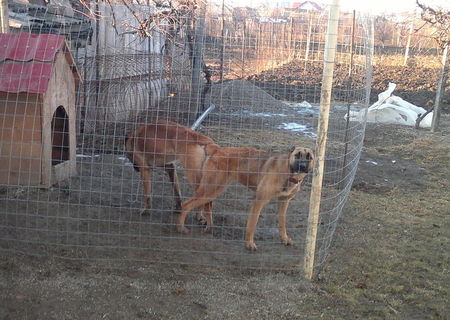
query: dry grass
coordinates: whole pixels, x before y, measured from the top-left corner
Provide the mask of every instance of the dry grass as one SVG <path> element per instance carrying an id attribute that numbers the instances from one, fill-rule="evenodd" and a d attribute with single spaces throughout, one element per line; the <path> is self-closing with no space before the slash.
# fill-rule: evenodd
<path id="1" fill-rule="evenodd" d="M 450 219 L 448 214 L 450 178 L 449 133 L 448 128 L 450 117 L 446 116 L 442 124 L 444 133 L 432 134 L 424 130 L 418 131 L 411 128 L 397 128 L 390 126 L 390 130 L 384 130 L 386 135 L 398 137 L 397 141 L 391 145 L 379 142 L 366 149 L 364 157 L 389 160 L 384 162 L 382 166 L 398 166 L 397 179 L 394 177 L 395 171 L 383 178 L 393 182 L 388 191 L 378 192 L 368 192 L 353 189 L 346 214 L 338 228 L 337 241 L 330 260 L 321 275 L 323 285 L 328 294 L 339 300 L 358 317 L 377 319 L 448 319 L 449 310 L 448 299 L 450 292 Z M 368 139 L 375 138 L 373 128 L 368 127 Z M 397 159 L 397 163 L 393 164 L 390 159 Z M 371 175 L 376 176 L 378 172 L 374 171 Z"/>
<path id="2" fill-rule="evenodd" d="M 422 138 L 415 140 L 408 144 L 390 148 L 392 152 L 402 154 L 405 159 L 418 161 L 417 162 L 421 165 L 433 168 L 441 168 L 448 173 L 450 160 L 450 145 L 444 143 L 449 139 L 445 136 L 439 136 L 437 135 L 433 137 Z"/>

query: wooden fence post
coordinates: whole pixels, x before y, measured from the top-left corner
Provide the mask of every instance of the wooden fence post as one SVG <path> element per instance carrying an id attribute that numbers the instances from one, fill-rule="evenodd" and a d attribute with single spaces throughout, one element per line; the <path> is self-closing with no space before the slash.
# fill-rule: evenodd
<path id="1" fill-rule="evenodd" d="M 344 157 L 342 167 L 342 173 L 340 185 L 340 188 L 344 188 L 346 179 L 347 171 L 346 167 L 347 165 L 347 159 L 348 147 L 349 141 L 348 141 L 350 122 L 350 115 L 351 103 L 352 99 L 349 99 L 347 106 L 347 116 L 346 121 L 344 143 L 345 143 L 344 152 Z M 353 75 L 354 53 L 355 39 L 356 17 L 356 13 L 353 9 L 352 22 L 351 36 L 350 53 L 350 58 L 348 75 L 347 94 L 349 98 L 351 88 L 353 84 Z"/>
<path id="2" fill-rule="evenodd" d="M 442 61 L 442 68 L 440 77 L 436 93 L 435 103 L 434 108 L 431 128 L 431 132 L 435 132 L 438 131 L 442 101 L 444 94 L 449 71 L 449 41 L 446 42 L 443 52 Z"/>
<path id="3" fill-rule="evenodd" d="M 225 4 L 224 6 L 225 0 L 223 0 L 222 3 L 222 10 L 221 29 L 221 42 L 220 61 L 220 83 L 222 83 L 224 79 L 224 63 L 225 43 Z"/>
<path id="4" fill-rule="evenodd" d="M 313 15 L 311 11 L 309 14 L 307 34 L 307 40 L 305 52 L 305 63 L 307 62 L 309 58 L 309 54 L 311 42 L 312 27 L 313 21 Z"/>
<path id="5" fill-rule="evenodd" d="M 404 57 L 403 66 L 406 66 L 409 55 L 410 46 L 412 33 L 413 33 L 413 23 L 411 23 L 410 28 L 408 34 L 407 41 L 405 49 Z"/>
<path id="6" fill-rule="evenodd" d="M 201 7 L 200 8 L 199 19 L 196 26 L 194 38 L 193 59 L 192 65 L 191 86 L 190 102 L 194 104 L 194 109 L 193 114 L 198 118 L 201 107 L 201 90 L 202 85 L 201 74 L 203 62 L 204 31 L 205 23 L 206 4 L 204 2 L 200 2 Z"/>
<path id="7" fill-rule="evenodd" d="M 241 52 L 241 77 L 243 78 L 245 75 L 245 70 L 246 56 L 245 51 L 246 49 L 245 45 L 246 41 L 246 34 L 247 30 L 246 25 L 246 19 L 244 19 L 242 33 Z"/>
<path id="8" fill-rule="evenodd" d="M 9 33 L 9 21 L 8 4 L 8 0 L 0 0 L 0 33 Z"/>
<path id="9" fill-rule="evenodd" d="M 293 34 L 294 30 L 293 25 L 294 27 L 294 22 L 293 17 L 290 17 L 289 27 L 288 42 L 288 58 L 289 60 L 292 59 L 292 50 Z"/>
<path id="10" fill-rule="evenodd" d="M 316 244 L 320 208 L 320 204 L 325 160 L 326 142 L 328 129 L 329 111 L 331 102 L 332 84 L 335 61 L 339 14 L 339 0 L 333 0 L 330 10 L 325 47 L 324 60 L 324 66 L 322 80 L 318 129 L 318 135 L 315 149 L 317 161 L 317 165 L 313 172 L 312 188 L 311 192 L 309 210 L 307 233 L 304 266 L 305 276 L 308 280 L 312 279 L 313 273 Z"/>

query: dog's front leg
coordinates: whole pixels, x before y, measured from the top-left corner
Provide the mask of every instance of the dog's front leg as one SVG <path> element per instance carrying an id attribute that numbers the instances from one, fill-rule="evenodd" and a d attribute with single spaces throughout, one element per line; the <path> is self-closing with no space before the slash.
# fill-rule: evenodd
<path id="1" fill-rule="evenodd" d="M 265 200 L 255 199 L 252 204 L 250 215 L 247 222 L 246 233 L 245 237 L 247 250 L 248 249 L 254 252 L 257 248 L 257 247 L 254 241 L 254 236 L 256 228 L 257 222 L 258 222 L 261 211 L 267 202 L 267 200 Z"/>
<path id="2" fill-rule="evenodd" d="M 279 235 L 281 240 L 283 244 L 288 245 L 292 245 L 293 243 L 292 239 L 287 235 L 286 228 L 286 214 L 290 199 L 284 198 L 279 198 L 278 208 L 279 220 Z"/>

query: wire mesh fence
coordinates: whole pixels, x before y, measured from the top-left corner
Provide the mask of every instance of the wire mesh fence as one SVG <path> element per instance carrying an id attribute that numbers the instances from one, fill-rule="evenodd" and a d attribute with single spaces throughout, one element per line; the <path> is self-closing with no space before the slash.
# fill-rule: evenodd
<path id="1" fill-rule="evenodd" d="M 284 199 L 279 195 L 292 187 L 289 157 L 293 145 L 314 149 L 316 144 L 328 7 L 283 18 L 263 18 L 248 11 L 223 5 L 197 3 L 198 7 L 169 7 L 126 5 L 109 2 L 86 3 L 86 7 L 70 2 L 64 7 L 39 6 L 12 2 L 9 16 L 15 23 L 9 34 L 0 36 L 1 104 L 0 203 L 0 249 L 37 255 L 48 254 L 69 259 L 129 260 L 159 263 L 258 269 L 297 269 L 302 267 L 312 178 L 307 177 L 298 193 L 289 203 L 286 226 L 294 246 L 280 244 L 277 212 Z M 317 245 L 316 267 L 324 263 L 339 219 L 351 188 L 363 142 L 365 119 L 350 122 L 346 114 L 351 110 L 362 110 L 367 107 L 370 91 L 372 45 L 369 20 L 344 13 L 340 15 L 337 48 Z M 247 172 L 247 182 L 232 183 L 212 200 L 213 225 L 210 233 L 204 233 L 204 220 L 198 221 L 194 209 L 186 218 L 187 233 L 178 233 L 180 209 L 176 204 L 177 191 L 172 182 L 172 159 L 175 163 L 183 204 L 196 194 L 202 184 L 207 192 L 217 187 L 202 180 L 203 176 L 233 176 L 236 182 L 239 170 Z M 136 146 L 126 149 L 125 141 L 135 136 L 140 127 L 159 121 L 173 121 L 189 128 L 210 105 L 215 106 L 195 131 L 213 140 L 206 143 L 188 137 L 183 130 L 173 137 L 167 132 L 161 137 L 144 132 L 136 143 L 152 140 L 154 147 L 141 150 L 152 170 L 151 193 L 143 187 L 143 165 L 136 162 Z M 253 237 L 259 249 L 252 253 L 245 249 L 247 226 L 258 183 L 249 180 L 278 176 L 264 188 L 277 188 L 276 178 L 283 181 L 276 197 L 264 206 Z M 226 158 L 228 147 L 253 147 L 244 160 L 248 168 L 228 168 L 236 155 Z M 264 172 L 271 155 L 278 155 L 280 164 L 271 164 L 285 173 Z M 149 210 L 141 215 L 145 190 L 150 195 Z M 214 167 L 212 174 L 205 166 L 225 159 L 225 167 Z M 187 155 L 176 148 L 194 152 Z"/>

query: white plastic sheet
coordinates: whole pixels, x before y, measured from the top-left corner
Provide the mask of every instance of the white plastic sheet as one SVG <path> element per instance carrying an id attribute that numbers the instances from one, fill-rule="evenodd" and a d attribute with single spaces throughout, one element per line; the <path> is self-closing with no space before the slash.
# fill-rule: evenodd
<path id="1" fill-rule="evenodd" d="M 416 106 L 392 94 L 395 89 L 396 85 L 395 83 L 389 83 L 387 90 L 378 95 L 378 101 L 368 108 L 367 113 L 367 121 L 372 122 L 415 126 L 417 118 L 427 112 L 424 108 Z M 429 112 L 420 123 L 420 127 L 425 128 L 431 127 L 433 112 Z M 363 118 L 365 110 L 359 111 L 350 111 L 350 120 L 359 120 Z"/>

